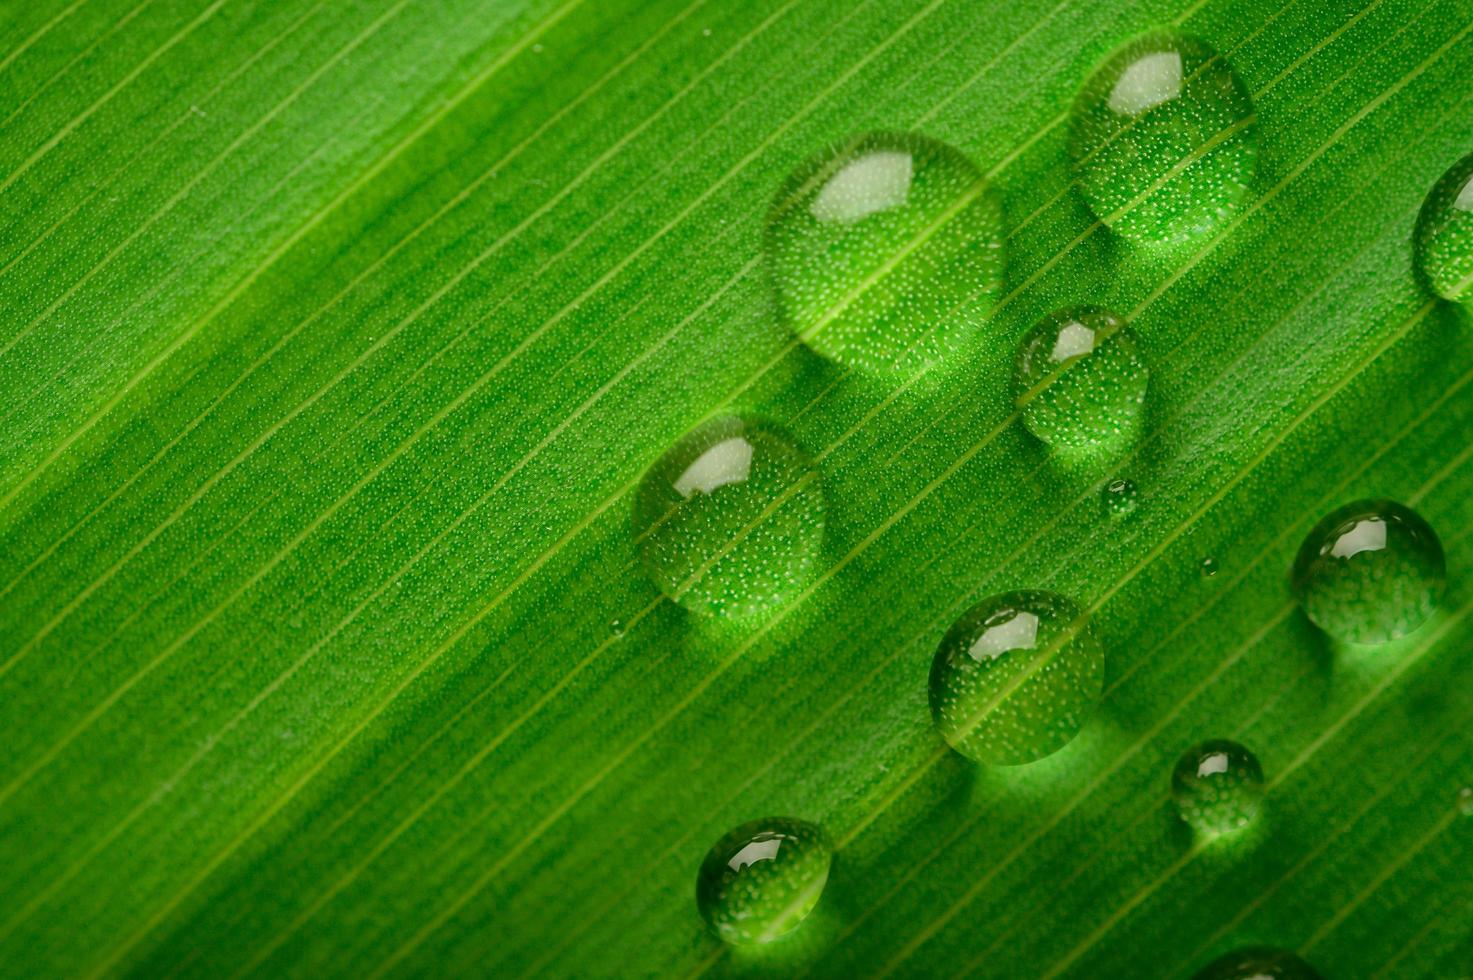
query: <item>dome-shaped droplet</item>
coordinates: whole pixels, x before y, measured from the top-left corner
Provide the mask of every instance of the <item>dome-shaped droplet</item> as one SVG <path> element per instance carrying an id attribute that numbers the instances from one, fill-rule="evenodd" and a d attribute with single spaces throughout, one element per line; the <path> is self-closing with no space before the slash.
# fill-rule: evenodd
<path id="1" fill-rule="evenodd" d="M 1215 557 L 1209 555 L 1203 557 L 1199 564 L 1199 570 L 1203 578 L 1212 578 L 1219 572 L 1219 563 Z"/>
<path id="2" fill-rule="evenodd" d="M 1294 953 L 1288 951 L 1266 947 L 1250 947 L 1231 952 L 1213 961 L 1195 975 L 1193 980 L 1322 980 L 1318 973 Z"/>
<path id="3" fill-rule="evenodd" d="M 1240 744 L 1226 740 L 1209 740 L 1193 747 L 1181 756 L 1172 773 L 1172 796 L 1182 818 L 1197 831 L 1212 836 L 1241 829 L 1251 822 L 1259 810 L 1263 794 L 1263 778 L 1259 762 L 1251 752 Z"/>
<path id="4" fill-rule="evenodd" d="M 1450 168 L 1432 188 L 1421 210 L 1415 232 L 1415 246 L 1417 262 L 1428 283 L 1440 297 L 1466 304 L 1473 304 L 1473 155 L 1469 155 Z"/>
<path id="5" fill-rule="evenodd" d="M 856 138 L 832 148 L 798 170 L 776 198 L 765 236 L 783 313 L 795 334 L 814 350 L 845 365 L 871 371 L 912 372 L 950 352 L 973 334 L 991 309 L 1003 280 L 1002 206 L 978 169 L 953 147 L 916 135 L 880 133 Z"/>
<path id="6" fill-rule="evenodd" d="M 1115 518 L 1125 517 L 1134 512 L 1138 505 L 1138 490 L 1135 483 L 1128 479 L 1115 479 L 1106 484 L 1102 492 L 1102 498 L 1107 515 Z"/>
<path id="7" fill-rule="evenodd" d="M 1361 500 L 1329 513 L 1309 532 L 1299 550 L 1292 573 L 1293 592 L 1310 620 L 1337 640 L 1358 644 L 1380 644 L 1407 634 L 1422 624 L 1435 611 L 1445 586 L 1445 564 L 1442 546 L 1432 529 L 1418 514 L 1401 504 L 1386 500 Z"/>
<path id="8" fill-rule="evenodd" d="M 1041 320 L 1024 338 L 1015 367 L 1015 396 L 1026 426 L 1043 441 L 1057 447 L 1076 449 L 1110 444 L 1133 432 L 1139 419 L 1149 381 L 1149 370 L 1124 319 L 1096 306 L 1057 311 Z"/>
<path id="9" fill-rule="evenodd" d="M 1076 735 L 1093 710 L 1101 692 L 1104 669 L 1104 651 L 1076 604 L 1052 592 L 1027 590 L 996 595 L 971 608 L 948 631 L 935 654 L 929 680 L 929 699 L 935 726 L 954 749 L 975 761 L 1006 765 L 1028 763 L 1058 751 Z"/>
<path id="10" fill-rule="evenodd" d="M 820 828 L 799 819 L 776 817 L 746 823 L 725 835 L 710 849 L 698 872 L 697 903 L 702 916 L 718 937 L 731 944 L 742 945 L 769 942 L 793 931 L 814 908 L 826 883 L 833 857 L 832 845 Z"/>
<path id="11" fill-rule="evenodd" d="M 1178 243 L 1211 230 L 1236 211 L 1247 195 L 1256 166 L 1257 146 L 1251 98 L 1227 62 L 1207 44 L 1193 37 L 1170 33 L 1153 33 L 1133 40 L 1109 57 L 1084 86 L 1073 108 L 1071 155 L 1080 192 L 1098 218 L 1121 235 L 1146 243 Z"/>
<path id="12" fill-rule="evenodd" d="M 666 594 L 696 612 L 736 617 L 750 615 L 790 598 L 814 578 L 825 522 L 825 500 L 818 472 L 810 459 L 783 434 L 767 424 L 728 415 L 706 422 L 677 442 L 646 474 L 637 493 L 633 523 L 644 561 L 653 579 Z"/>

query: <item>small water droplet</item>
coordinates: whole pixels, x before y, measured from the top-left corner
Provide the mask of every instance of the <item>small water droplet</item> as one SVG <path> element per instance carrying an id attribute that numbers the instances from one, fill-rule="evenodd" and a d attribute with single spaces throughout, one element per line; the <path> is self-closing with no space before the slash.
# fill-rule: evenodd
<path id="1" fill-rule="evenodd" d="M 1240 829 L 1250 823 L 1260 808 L 1263 792 L 1261 767 L 1255 756 L 1240 744 L 1226 740 L 1209 740 L 1195 746 L 1182 755 L 1174 768 L 1172 778 L 1172 797 L 1182 818 L 1197 831 L 1211 836 Z"/>
<path id="2" fill-rule="evenodd" d="M 1415 247 L 1417 262 L 1427 282 L 1440 297 L 1466 304 L 1473 304 L 1473 244 L 1473 154 L 1469 154 L 1447 171 L 1432 188 L 1420 212 L 1415 233 Z"/>
<path id="3" fill-rule="evenodd" d="M 813 579 L 824 531 L 826 506 L 819 474 L 809 457 L 782 432 L 764 422 L 724 415 L 708 421 L 678 441 L 645 475 L 638 491 L 632 520 L 644 560 L 653 579 L 668 596 L 699 613 L 741 617 L 767 609 L 795 595 Z"/>
<path id="4" fill-rule="evenodd" d="M 1003 765 L 1029 763 L 1058 751 L 1077 734 L 1098 702 L 1104 675 L 1104 651 L 1076 604 L 1064 597 L 1047 591 L 1027 590 L 994 595 L 968 610 L 947 632 L 936 652 L 929 678 L 929 702 L 936 727 L 954 749 L 975 761 Z"/>
<path id="5" fill-rule="evenodd" d="M 1204 41 L 1177 33 L 1157 32 L 1134 39 L 1109 57 L 1084 85 L 1073 108 L 1071 154 L 1081 194 L 1099 219 L 1120 234 L 1143 243 L 1179 243 L 1206 233 L 1233 213 L 1245 199 L 1256 168 L 1257 145 L 1251 97 L 1226 61 Z"/>
<path id="6" fill-rule="evenodd" d="M 1460 812 L 1465 816 L 1473 816 L 1473 787 L 1464 787 L 1459 791 L 1458 798 L 1458 804 Z"/>
<path id="7" fill-rule="evenodd" d="M 613 619 L 610 624 L 610 633 L 615 637 L 622 637 L 625 632 L 625 625 L 620 619 Z"/>
<path id="8" fill-rule="evenodd" d="M 1115 518 L 1125 517 L 1134 512 L 1138 505 L 1138 490 L 1135 483 L 1128 479 L 1116 479 L 1109 482 L 1102 491 L 1102 497 L 1106 513 Z"/>
<path id="9" fill-rule="evenodd" d="M 1214 556 L 1205 556 L 1201 561 L 1199 566 L 1201 574 L 1205 578 L 1210 578 L 1215 576 L 1219 570 L 1219 564 Z"/>
<path id="10" fill-rule="evenodd" d="M 1195 975 L 1193 980 L 1321 980 L 1320 974 L 1292 952 L 1268 947 L 1248 947 L 1227 954 L 1213 961 Z"/>
<path id="11" fill-rule="evenodd" d="M 1096 306 L 1058 311 L 1046 317 L 1025 336 L 1015 365 L 1015 393 L 1026 427 L 1047 444 L 1076 449 L 1112 443 L 1135 430 L 1147 390 L 1149 371 L 1123 318 Z"/>
<path id="12" fill-rule="evenodd" d="M 978 169 L 955 148 L 914 134 L 879 133 L 856 137 L 825 152 L 798 170 L 777 196 L 767 227 L 766 241 L 783 313 L 795 334 L 813 350 L 840 363 L 865 370 L 913 372 L 949 353 L 973 334 L 988 314 L 1001 286 L 1003 270 L 1001 203 Z"/>
<path id="13" fill-rule="evenodd" d="M 832 845 L 819 827 L 795 818 L 773 817 L 741 825 L 722 837 L 709 851 L 700 868 L 697 881 L 698 910 L 713 931 L 728 944 L 743 945 L 769 942 L 793 931 L 814 908 L 827 880 L 833 857 Z"/>
<path id="14" fill-rule="evenodd" d="M 1295 559 L 1291 580 L 1294 593 L 1310 620 L 1337 640 L 1358 644 L 1380 644 L 1404 635 L 1419 627 L 1435 610 L 1445 588 L 1445 562 L 1442 546 L 1430 526 L 1410 508 L 1389 500 L 1361 500 L 1341 507 L 1326 516 L 1308 533 Z"/>

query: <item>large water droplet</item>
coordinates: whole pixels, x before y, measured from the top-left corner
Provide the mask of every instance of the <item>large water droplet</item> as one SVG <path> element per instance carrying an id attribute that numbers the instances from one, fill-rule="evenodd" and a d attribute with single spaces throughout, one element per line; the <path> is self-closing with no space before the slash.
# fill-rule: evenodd
<path id="1" fill-rule="evenodd" d="M 1149 380 L 1149 371 L 1124 320 L 1109 311 L 1095 306 L 1058 311 L 1046 317 L 1025 336 L 1015 365 L 1015 395 L 1026 426 L 1043 441 L 1055 446 L 1077 449 L 1113 443 L 1136 430 Z"/>
<path id="2" fill-rule="evenodd" d="M 1048 756 L 1068 743 L 1080 730 L 1099 698 L 1104 674 L 1104 651 L 1079 609 L 1072 601 L 1051 592 L 1030 590 L 994 595 L 970 609 L 948 631 L 936 652 L 929 678 L 929 699 L 935 725 L 953 748 L 975 761 L 1006 765 L 1027 763 Z"/>
<path id="3" fill-rule="evenodd" d="M 1473 154 L 1458 162 L 1439 179 L 1430 192 L 1421 210 L 1415 232 L 1416 257 L 1423 274 L 1436 293 L 1444 298 L 1467 304 L 1473 303 L 1473 247 Z"/>
<path id="4" fill-rule="evenodd" d="M 1308 534 L 1300 548 L 1293 567 L 1292 586 L 1297 599 L 1312 622 L 1336 639 L 1355 644 L 1379 644 L 1404 635 L 1419 627 L 1435 610 L 1445 587 L 1444 551 L 1435 533 L 1420 516 L 1406 506 L 1387 500 L 1362 500 L 1328 513 Z"/>
<path id="5" fill-rule="evenodd" d="M 650 575 L 665 593 L 696 612 L 738 617 L 753 614 L 790 598 L 814 577 L 825 524 L 825 501 L 818 473 L 811 460 L 782 433 L 765 423 L 728 415 L 708 421 L 678 441 L 647 473 L 638 489 L 633 523 Z"/>
<path id="6" fill-rule="evenodd" d="M 967 158 L 947 145 L 917 135 L 881 133 L 858 137 L 831 149 L 801 168 L 778 194 L 767 228 L 767 242 L 782 309 L 793 331 L 812 349 L 841 363 L 864 370 L 913 372 L 955 349 L 977 329 L 993 305 L 1003 277 L 1002 212 L 998 197 Z"/>
<path id="7" fill-rule="evenodd" d="M 1241 829 L 1250 823 L 1259 810 L 1263 794 L 1262 772 L 1257 758 L 1242 745 L 1228 740 L 1209 740 L 1193 747 L 1181 756 L 1172 773 L 1172 796 L 1182 818 L 1197 831 L 1211 836 Z"/>
<path id="8" fill-rule="evenodd" d="M 827 880 L 833 857 L 832 846 L 820 828 L 799 819 L 776 817 L 750 822 L 732 830 L 713 845 L 700 867 L 697 882 L 698 910 L 713 931 L 726 942 L 741 945 L 770 942 L 794 930 L 815 907 Z"/>
<path id="9" fill-rule="evenodd" d="M 1193 980 L 1321 980 L 1320 975 L 1293 952 L 1267 947 L 1248 947 L 1227 954 L 1213 961 L 1195 975 Z"/>
<path id="10" fill-rule="evenodd" d="M 1120 234 L 1145 243 L 1177 243 L 1205 233 L 1231 215 L 1245 199 L 1256 167 L 1257 149 L 1252 100 L 1229 65 L 1211 47 L 1196 38 L 1172 33 L 1154 33 L 1132 40 L 1107 59 L 1084 86 L 1074 105 L 1070 150 L 1081 194 L 1100 220 Z"/>

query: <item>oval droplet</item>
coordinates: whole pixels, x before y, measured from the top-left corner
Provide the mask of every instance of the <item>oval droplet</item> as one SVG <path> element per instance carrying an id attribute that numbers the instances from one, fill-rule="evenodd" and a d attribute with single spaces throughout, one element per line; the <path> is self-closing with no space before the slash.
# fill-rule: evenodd
<path id="1" fill-rule="evenodd" d="M 1124 517 L 1134 512 L 1138 505 L 1138 490 L 1136 484 L 1128 479 L 1117 479 L 1109 482 L 1102 491 L 1102 497 L 1107 515 L 1116 518 Z"/>
<path id="2" fill-rule="evenodd" d="M 1248 947 L 1227 954 L 1211 962 L 1194 976 L 1194 980 L 1321 980 L 1320 975 L 1297 955 L 1289 951 L 1267 947 Z"/>
<path id="3" fill-rule="evenodd" d="M 968 610 L 948 631 L 935 654 L 929 680 L 929 702 L 936 727 L 953 748 L 974 761 L 1003 765 L 1026 764 L 1054 753 L 1074 738 L 1090 715 L 1101 693 L 1104 670 L 1104 651 L 1076 604 L 1064 597 L 1047 591 L 1029 590 L 994 595 Z"/>
<path id="4" fill-rule="evenodd" d="M 1252 99 L 1226 61 L 1206 43 L 1189 36 L 1160 31 L 1137 38 L 1112 54 L 1085 84 L 1076 101 L 1072 116 L 1071 155 L 1080 192 L 1100 221 L 1125 237 L 1144 243 L 1175 244 L 1210 231 L 1239 208 L 1247 196 L 1258 158 Z"/>
<path id="5" fill-rule="evenodd" d="M 1219 564 L 1214 556 L 1204 556 L 1199 565 L 1199 569 L 1203 578 L 1212 578 L 1219 572 Z"/>
<path id="6" fill-rule="evenodd" d="M 644 475 L 634 507 L 634 525 L 643 558 L 654 581 L 666 594 L 695 612 L 732 617 L 748 616 L 790 599 L 814 578 L 824 529 L 826 505 L 819 475 L 810 458 L 785 435 L 768 424 L 734 416 L 711 419 L 682 438 Z"/>
<path id="7" fill-rule="evenodd" d="M 1440 297 L 1465 304 L 1473 304 L 1473 244 L 1473 154 L 1469 154 L 1447 171 L 1432 188 L 1420 212 L 1415 233 L 1415 249 L 1417 262 L 1428 284 Z"/>
<path id="8" fill-rule="evenodd" d="M 1025 336 L 1015 366 L 1015 396 L 1026 427 L 1051 446 L 1078 449 L 1112 444 L 1131 434 L 1137 427 L 1149 380 L 1149 370 L 1124 319 L 1098 306 L 1057 311 L 1043 319 Z"/>
<path id="9" fill-rule="evenodd" d="M 697 905 L 702 916 L 714 933 L 729 944 L 744 945 L 770 942 L 792 931 L 808 916 L 820 898 L 832 864 L 833 848 L 825 834 L 815 825 L 793 818 L 773 817 L 741 825 L 722 837 L 709 851 L 700 868 L 697 881 Z"/>
<path id="10" fill-rule="evenodd" d="M 1263 779 L 1260 765 L 1254 754 L 1240 744 L 1227 740 L 1209 740 L 1193 747 L 1181 756 L 1172 773 L 1172 796 L 1182 818 L 1198 832 L 1214 836 L 1243 828 L 1251 822 L 1260 809 L 1263 793 Z"/>
<path id="11" fill-rule="evenodd" d="M 914 372 L 957 348 L 979 328 L 995 301 L 1003 278 L 1003 236 L 1001 203 L 977 168 L 955 148 L 915 134 L 878 133 L 857 137 L 830 149 L 798 170 L 777 196 L 767 227 L 766 241 L 782 309 L 791 329 L 811 349 L 842 364 L 864 370 Z"/>
<path id="12" fill-rule="evenodd" d="M 1307 535 L 1298 552 L 1292 572 L 1292 590 L 1309 619 L 1335 639 L 1356 644 L 1380 644 L 1404 635 L 1417 628 L 1435 611 L 1445 587 L 1445 561 L 1442 546 L 1430 526 L 1410 508 L 1389 500 L 1362 500 L 1342 507 L 1325 516 Z"/>

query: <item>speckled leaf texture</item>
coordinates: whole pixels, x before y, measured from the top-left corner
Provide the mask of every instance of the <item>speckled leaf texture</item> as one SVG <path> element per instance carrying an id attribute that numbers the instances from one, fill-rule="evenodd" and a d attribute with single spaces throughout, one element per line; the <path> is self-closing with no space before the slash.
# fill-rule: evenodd
<path id="1" fill-rule="evenodd" d="M 10 0 L 0 8 L 0 975 L 11 977 L 1181 977 L 1241 945 L 1294 949 L 1327 978 L 1455 978 L 1473 971 L 1473 822 L 1458 805 L 1473 768 L 1473 321 L 1417 276 L 1412 236 L 1428 190 L 1473 147 L 1473 0 Z M 976 342 L 916 376 L 852 372 L 792 339 L 762 249 L 776 192 L 824 148 L 868 132 L 917 133 L 954 147 L 987 176 L 1004 212 L 1006 275 Z M 1188 33 L 1223 55 L 1255 106 L 1256 172 L 1230 219 L 1166 248 L 1141 248 L 1095 219 L 1070 172 L 1069 107 L 1110 52 L 1151 30 Z M 812 579 L 767 615 L 734 623 L 668 601 L 643 570 L 631 521 L 639 478 L 684 432 L 732 411 L 779 427 L 820 471 L 828 516 Z M 1027 767 L 981 767 L 950 751 L 931 725 L 926 675 L 946 627 L 985 595 L 1049 589 L 1087 609 L 1107 659 L 1100 705 L 1068 747 Z M 1384 647 L 1339 647 L 1312 626 L 1291 598 L 1288 569 L 1318 517 L 1358 498 L 1396 499 L 1422 514 L 1446 547 L 1448 591 L 1429 623 Z M 1107 465 L 1064 465 L 1018 421 L 1011 375 L 1019 341 L 1048 312 L 1089 304 L 1126 317 L 1151 375 L 1138 433 Z M 695 877 L 709 846 L 734 826 L 773 815 L 816 823 L 837 847 L 824 895 L 800 929 L 765 948 L 727 949 L 696 911 Z M 1170 769 L 1185 749 L 1212 737 L 1243 742 L 1262 761 L 1264 806 L 1250 829 L 1203 847 L 1170 807 Z M 1134 512 L 1111 520 L 1100 489 L 1120 477 L 1139 486 Z"/>

